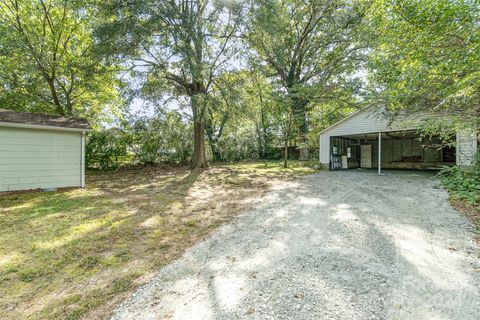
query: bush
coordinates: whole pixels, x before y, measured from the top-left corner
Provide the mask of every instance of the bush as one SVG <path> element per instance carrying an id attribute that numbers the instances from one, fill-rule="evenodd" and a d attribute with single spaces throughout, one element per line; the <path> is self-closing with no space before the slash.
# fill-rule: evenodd
<path id="1" fill-rule="evenodd" d="M 145 165 L 152 165 L 159 162 L 161 157 L 163 145 L 161 139 L 162 132 L 156 128 L 152 121 L 138 120 L 132 126 L 129 131 L 128 138 L 129 136 L 128 142 L 129 148 L 132 152 L 136 162 Z"/>
<path id="2" fill-rule="evenodd" d="M 472 169 L 468 170 L 463 169 L 457 166 L 447 167 L 443 168 L 438 175 L 440 178 L 443 186 L 447 189 L 454 200 L 463 200 L 473 204 L 480 202 L 480 156 L 477 156 L 476 164 Z"/>
<path id="3" fill-rule="evenodd" d="M 152 165 L 164 162 L 186 162 L 191 159 L 193 147 L 192 144 L 192 130 L 187 124 L 183 122 L 181 116 L 176 112 L 167 112 L 157 117 L 151 118 L 141 118 L 124 124 L 119 128 L 115 128 L 105 129 L 91 133 L 87 136 L 86 155 L 87 168 L 97 170 L 111 170 L 116 169 L 123 165 Z"/>
<path id="4" fill-rule="evenodd" d="M 259 146 L 254 126 L 250 125 L 250 126 L 237 127 L 237 126 L 230 128 L 230 130 L 225 130 L 224 133 L 218 143 L 218 150 L 221 155 L 221 159 L 218 160 L 227 161 L 254 160 L 259 158 Z"/>
<path id="5" fill-rule="evenodd" d="M 130 147 L 137 162 L 144 165 L 168 162 L 186 162 L 191 159 L 193 147 L 192 140 L 193 136 L 192 129 L 189 125 L 182 121 L 181 115 L 176 112 L 167 112 L 155 118 L 137 119 L 130 127 Z"/>
<path id="6" fill-rule="evenodd" d="M 128 147 L 126 134 L 124 131 L 113 128 L 108 130 L 92 132 L 88 134 L 86 142 L 86 162 L 87 168 L 97 170 L 111 170 L 116 169 L 123 163 L 129 162 L 128 155 Z"/>

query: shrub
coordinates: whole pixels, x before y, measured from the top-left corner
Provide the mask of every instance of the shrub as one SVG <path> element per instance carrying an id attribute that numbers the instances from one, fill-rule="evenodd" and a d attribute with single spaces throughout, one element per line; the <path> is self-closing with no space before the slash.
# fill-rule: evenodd
<path id="1" fill-rule="evenodd" d="M 139 118 L 129 123 L 125 122 L 118 128 L 114 128 L 104 129 L 90 133 L 87 137 L 86 154 L 86 158 L 87 168 L 99 170 L 111 170 L 116 169 L 123 165 L 133 165 L 137 164 L 148 165 L 157 164 L 163 162 L 186 162 L 190 160 L 192 153 L 192 138 L 191 129 L 188 124 L 183 122 L 180 114 L 176 112 L 166 112 L 154 118 Z"/>
<path id="2" fill-rule="evenodd" d="M 124 131 L 114 128 L 101 131 L 95 131 L 88 134 L 86 144 L 86 164 L 88 169 L 105 170 L 111 170 L 116 169 L 123 163 L 128 162 L 128 148 L 126 135 Z"/>
<path id="3" fill-rule="evenodd" d="M 480 156 L 477 154 L 476 162 L 473 168 L 469 169 L 470 170 L 463 169 L 457 166 L 447 167 L 445 165 L 438 175 L 440 178 L 443 186 L 447 189 L 454 200 L 463 200 L 473 204 L 480 202 Z"/>

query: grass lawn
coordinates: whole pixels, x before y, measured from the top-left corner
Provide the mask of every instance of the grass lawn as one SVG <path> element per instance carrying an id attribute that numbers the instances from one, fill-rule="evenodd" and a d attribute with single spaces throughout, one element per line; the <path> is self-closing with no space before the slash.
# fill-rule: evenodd
<path id="1" fill-rule="evenodd" d="M 111 173 L 91 174 L 87 177 L 87 189 L 53 192 L 0 195 L 0 319 L 94 319 L 107 317 L 114 307 L 141 285 L 150 279 L 160 267 L 180 256 L 187 248 L 203 238 L 223 223 L 231 219 L 248 205 L 250 199 L 260 196 L 273 184 L 316 171 L 293 162 L 290 169 L 281 169 L 281 162 L 259 162 L 239 164 L 219 165 L 204 171 L 191 171 L 184 167 L 155 167 L 126 169 Z"/>

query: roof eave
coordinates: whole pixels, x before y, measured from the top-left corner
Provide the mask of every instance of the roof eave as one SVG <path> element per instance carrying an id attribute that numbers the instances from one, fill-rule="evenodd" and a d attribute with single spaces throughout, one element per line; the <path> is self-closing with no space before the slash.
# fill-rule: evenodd
<path id="1" fill-rule="evenodd" d="M 77 128 L 67 127 L 53 126 L 43 125 L 27 124 L 8 122 L 4 122 L 0 121 L 0 127 L 24 128 L 27 129 L 36 129 L 51 130 L 60 131 L 81 132 L 90 132 L 93 130 L 90 128 Z"/>

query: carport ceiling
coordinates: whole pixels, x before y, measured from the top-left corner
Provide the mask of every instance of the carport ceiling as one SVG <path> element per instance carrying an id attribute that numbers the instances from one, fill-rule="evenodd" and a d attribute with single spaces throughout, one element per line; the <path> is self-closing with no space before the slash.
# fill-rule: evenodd
<path id="1" fill-rule="evenodd" d="M 397 132 L 392 132 L 382 133 L 382 139 L 384 140 L 395 139 L 402 139 L 400 138 L 408 139 L 412 139 L 417 138 L 421 135 L 416 131 L 395 131 Z M 378 133 L 367 133 L 363 134 L 357 134 L 345 136 L 339 136 L 342 138 L 359 139 L 363 140 L 367 140 L 378 139 Z"/>

